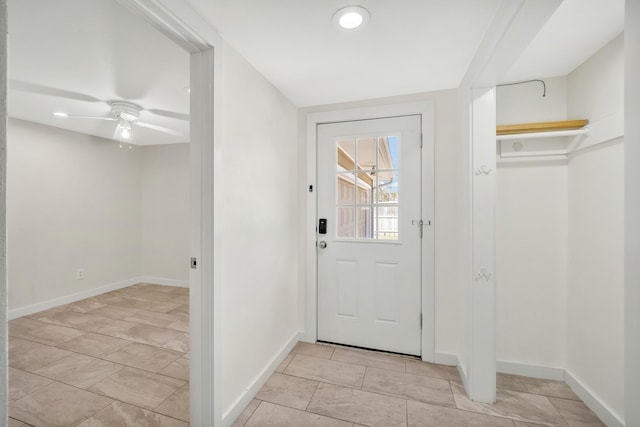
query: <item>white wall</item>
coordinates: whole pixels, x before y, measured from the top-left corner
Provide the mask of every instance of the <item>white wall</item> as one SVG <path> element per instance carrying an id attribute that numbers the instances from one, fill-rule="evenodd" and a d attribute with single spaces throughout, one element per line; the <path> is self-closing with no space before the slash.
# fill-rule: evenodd
<path id="1" fill-rule="evenodd" d="M 564 364 L 566 329 L 567 229 L 567 168 L 565 164 L 525 165 L 503 165 L 498 169 L 496 215 L 496 300 L 497 360 L 541 366 L 562 368 Z"/>
<path id="2" fill-rule="evenodd" d="M 473 325 L 472 321 L 473 299 L 471 284 L 473 280 L 472 271 L 473 254 L 472 245 L 472 177 L 472 93 L 471 86 L 463 80 L 457 94 L 457 117 L 460 129 L 455 142 L 459 157 L 455 169 L 456 176 L 455 197 L 456 208 L 455 215 L 458 227 L 454 235 L 456 247 L 458 254 L 454 261 L 456 270 L 454 279 L 458 293 L 459 304 L 456 308 L 460 314 L 461 322 L 459 329 L 457 352 L 458 358 L 458 369 L 467 393 L 470 391 L 472 356 Z"/>
<path id="3" fill-rule="evenodd" d="M 497 175 L 496 224 L 496 330 L 497 360 L 537 366 L 563 368 L 565 358 L 568 209 L 567 163 L 550 163 L 537 160 L 525 163 L 499 163 Z M 566 120 L 566 77 L 545 79 L 547 92 L 544 98 L 542 85 L 538 83 L 500 87 L 497 91 L 497 124 L 506 124 Z"/>
<path id="4" fill-rule="evenodd" d="M 535 82 L 517 85 L 502 86 L 497 88 L 496 107 L 497 125 L 513 124 L 533 122 L 565 120 L 567 118 L 566 77 L 543 78 L 546 85 L 546 94 L 543 98 L 543 88 L 542 84 Z"/>
<path id="5" fill-rule="evenodd" d="M 436 358 L 443 354 L 448 355 L 459 355 L 464 345 L 464 318 L 461 314 L 461 301 L 463 297 L 463 290 L 458 279 L 458 269 L 457 234 L 458 226 L 456 189 L 457 185 L 458 150 L 457 94 L 455 90 L 447 90 L 413 95 L 313 107 L 299 110 L 299 145 L 301 152 L 298 157 L 300 166 L 299 176 L 302 184 L 298 191 L 301 202 L 299 209 L 305 213 L 307 195 L 306 182 L 306 115 L 310 113 L 422 101 L 433 101 L 435 108 L 435 217 L 433 222 L 435 235 L 435 346 Z M 300 253 L 305 253 L 306 249 L 304 242 L 306 234 L 306 214 L 300 214 Z M 304 258 L 300 264 L 300 280 L 304 290 Z M 301 295 L 299 305 L 304 311 L 305 297 Z M 299 319 L 302 328 L 305 319 Z"/>
<path id="6" fill-rule="evenodd" d="M 222 137 L 222 158 L 224 198 L 222 248 L 222 296 L 224 303 L 222 310 L 222 413 L 227 422 L 247 403 L 247 394 L 289 343 L 298 336 L 297 227 L 298 215 L 296 190 L 300 184 L 297 175 L 297 109 L 228 45 L 223 50 Z"/>
<path id="7" fill-rule="evenodd" d="M 629 142 L 625 147 L 625 306 L 625 420 L 627 426 L 640 425 L 640 407 L 637 403 L 640 395 L 640 366 L 637 362 L 640 358 L 640 286 L 640 265 L 637 261 L 640 257 L 640 225 L 638 221 L 640 217 L 640 168 L 636 167 L 640 164 L 640 121 L 636 119 L 640 116 L 640 81 L 637 77 L 640 73 L 640 2 L 633 0 L 626 0 L 625 43 L 625 139 Z"/>
<path id="8" fill-rule="evenodd" d="M 569 189 L 569 257 L 568 278 L 567 371 L 621 420 L 624 413 L 624 309 L 624 145 L 620 139 L 576 153 L 570 158 L 568 175 Z M 624 94 L 624 49 L 622 35 L 606 46 L 569 75 L 567 81 L 568 117 L 583 117 L 596 122 L 612 114 L 623 112 Z"/>
<path id="9" fill-rule="evenodd" d="M 112 285 L 152 279 L 154 283 L 185 284 L 188 280 L 189 224 L 189 144 L 137 147 L 132 150 L 121 149 L 113 141 L 15 119 L 9 119 L 8 214 L 9 309 L 16 315 L 37 311 L 56 304 L 54 300 Z M 76 269 L 85 269 L 85 279 L 76 279 Z"/>
<path id="10" fill-rule="evenodd" d="M 0 0 L 0 361 L 0 416 L 0 422 L 4 422 L 7 418 L 8 384 L 7 365 L 8 358 L 7 347 L 7 330 L 6 326 L 7 312 L 6 241 L 6 187 L 7 109 L 7 9 L 6 0 Z"/>
<path id="11" fill-rule="evenodd" d="M 189 144 L 170 144 L 153 146 L 141 147 L 142 154 L 141 175 L 141 272 L 142 276 L 179 281 L 189 281 L 189 214 L 190 210 L 189 183 Z"/>
<path id="12" fill-rule="evenodd" d="M 10 119 L 8 140 L 9 154 L 7 203 L 9 268 L 8 275 L 10 309 L 18 308 L 136 277 L 140 272 L 141 199 L 140 194 L 140 151 L 122 149 L 104 139 L 18 120 Z M 76 280 L 76 269 L 85 269 L 85 280 Z"/>

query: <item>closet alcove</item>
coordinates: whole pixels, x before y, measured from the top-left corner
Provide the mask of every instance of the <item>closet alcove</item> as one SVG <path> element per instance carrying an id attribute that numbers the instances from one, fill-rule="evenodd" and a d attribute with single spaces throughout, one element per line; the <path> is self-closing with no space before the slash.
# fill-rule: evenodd
<path id="1" fill-rule="evenodd" d="M 496 199 L 495 230 L 496 284 L 496 355 L 498 372 L 564 381 L 581 397 L 595 394 L 615 413 L 620 413 L 622 402 L 623 349 L 624 263 L 624 176 L 623 47 L 621 38 L 617 38 L 567 76 L 544 78 L 544 92 L 539 84 L 510 85 L 496 89 Z M 505 377 L 498 375 L 498 388 L 505 387 Z"/>

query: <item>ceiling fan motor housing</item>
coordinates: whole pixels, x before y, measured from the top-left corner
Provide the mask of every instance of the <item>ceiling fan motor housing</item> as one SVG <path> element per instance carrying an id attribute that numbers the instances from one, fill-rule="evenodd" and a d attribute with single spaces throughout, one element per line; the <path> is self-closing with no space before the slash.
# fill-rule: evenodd
<path id="1" fill-rule="evenodd" d="M 128 102 L 122 101 L 110 101 L 109 104 L 111 107 L 111 113 L 117 118 L 119 118 L 128 122 L 133 122 L 139 119 L 140 113 L 142 109 L 139 105 Z"/>

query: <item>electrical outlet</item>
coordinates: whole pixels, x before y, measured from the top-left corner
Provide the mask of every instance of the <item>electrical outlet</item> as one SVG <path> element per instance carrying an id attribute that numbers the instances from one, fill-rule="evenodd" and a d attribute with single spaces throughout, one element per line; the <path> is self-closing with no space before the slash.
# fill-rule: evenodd
<path id="1" fill-rule="evenodd" d="M 84 279 L 85 277 L 85 270 L 83 269 L 78 269 L 76 272 L 76 279 L 79 280 Z"/>

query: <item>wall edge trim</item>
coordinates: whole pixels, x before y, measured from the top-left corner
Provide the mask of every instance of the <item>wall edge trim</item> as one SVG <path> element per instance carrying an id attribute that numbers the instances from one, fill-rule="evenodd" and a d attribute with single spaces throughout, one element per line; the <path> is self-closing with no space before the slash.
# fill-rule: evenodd
<path id="1" fill-rule="evenodd" d="M 297 343 L 304 337 L 304 333 L 300 331 L 293 334 L 291 338 L 282 346 L 279 352 L 275 355 L 264 369 L 259 373 L 245 390 L 243 394 L 236 399 L 231 405 L 229 409 L 224 412 L 222 418 L 222 427 L 230 427 L 236 419 L 251 401 L 266 382 L 293 349 Z"/>
<path id="2" fill-rule="evenodd" d="M 68 295 L 51 299 L 15 309 L 9 310 L 8 315 L 8 319 L 10 320 L 32 314 L 58 306 L 75 302 L 88 298 L 100 295 L 112 291 L 137 284 L 142 282 L 143 277 L 136 277 L 117 282 L 112 283 L 83 291 Z"/>
<path id="3" fill-rule="evenodd" d="M 449 353 L 435 352 L 434 355 L 434 363 L 444 365 L 452 366 L 456 366 L 456 367 L 460 365 L 457 355 Z"/>
<path id="4" fill-rule="evenodd" d="M 502 373 L 544 379 L 564 381 L 600 419 L 609 427 L 625 427 L 623 419 L 610 408 L 594 393 L 568 370 L 563 368 L 529 364 L 519 362 L 503 361 L 496 361 L 497 372 Z M 466 375 L 460 363 L 459 356 L 452 354 L 435 352 L 435 363 L 456 366 L 463 382 L 467 381 Z"/>
<path id="5" fill-rule="evenodd" d="M 165 278 L 158 277 L 152 276 L 142 276 L 138 278 L 141 283 L 153 284 L 154 285 L 170 286 L 186 288 L 189 288 L 189 280 L 181 280 Z"/>
<path id="6" fill-rule="evenodd" d="M 517 375 L 535 378 L 553 380 L 564 381 L 565 377 L 565 370 L 562 368 L 528 364 L 519 362 L 503 361 L 497 361 L 496 364 L 497 368 L 497 372 L 507 374 Z"/>
<path id="7" fill-rule="evenodd" d="M 608 427 L 624 427 L 625 424 L 622 418 L 609 407 L 578 378 L 568 370 L 565 369 L 565 375 L 564 380 L 576 394 Z"/>

